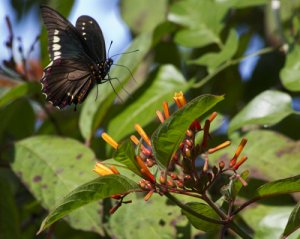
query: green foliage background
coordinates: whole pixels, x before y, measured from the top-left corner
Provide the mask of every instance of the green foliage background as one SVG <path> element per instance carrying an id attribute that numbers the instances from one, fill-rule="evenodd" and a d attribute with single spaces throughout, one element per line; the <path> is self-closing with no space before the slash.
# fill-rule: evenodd
<path id="1" fill-rule="evenodd" d="M 300 77 L 299 17 L 300 1 L 282 0 L 280 10 L 272 9 L 270 0 L 187 0 L 175 1 L 157 0 L 154 4 L 147 0 L 121 0 L 119 4 L 122 16 L 132 32 L 133 40 L 128 50 L 140 49 L 137 53 L 122 56 L 118 63 L 126 66 L 133 72 L 136 82 L 120 67 L 114 67 L 109 75 L 119 78 L 121 83 L 116 89 L 125 102 L 115 101 L 116 96 L 109 84 L 100 85 L 98 97 L 95 102 L 96 88 L 92 91 L 76 113 L 71 109 L 59 111 L 46 103 L 40 91 L 39 78 L 33 78 L 26 82 L 11 74 L 0 73 L 0 238 L 33 238 L 48 210 L 52 209 L 68 192 L 98 176 L 91 171 L 97 159 L 103 160 L 112 157 L 112 151 L 96 134 L 97 130 L 103 129 L 119 142 L 134 132 L 133 125 L 139 122 L 151 136 L 159 124 L 155 117 L 155 110 L 162 110 L 162 100 L 171 102 L 174 92 L 183 91 L 189 100 L 205 93 L 225 95 L 225 99 L 213 109 L 219 112 L 226 130 L 217 129 L 213 137 L 215 144 L 229 138 L 234 143 L 228 150 L 215 156 L 215 161 L 219 157 L 230 159 L 241 137 L 246 137 L 248 142 L 245 152 L 249 158 L 244 167 L 250 169 L 250 185 L 241 192 L 242 197 L 250 198 L 252 189 L 265 182 L 296 175 L 300 173 L 299 114 L 292 106 L 299 105 Z M 191 238 L 204 235 L 192 227 L 178 209 L 160 197 L 154 197 L 146 204 L 138 195 L 132 204 L 124 206 L 113 216 L 109 215 L 110 199 L 85 206 L 67 216 L 65 221 L 58 222 L 51 233 L 57 238 L 134 238 L 173 238 Z M 264 201 L 255 207 L 248 209 L 242 216 L 251 227 L 258 225 L 256 238 L 274 238 L 280 235 L 298 197 L 277 197 L 274 201 Z M 266 47 L 255 54 L 260 56 L 250 80 L 243 81 L 238 70 L 239 63 L 247 57 L 245 51 L 254 35 L 260 35 Z M 67 17 L 74 1 L 53 1 L 48 4 Z M 48 60 L 46 31 L 41 26 L 41 65 L 47 65 Z M 19 15 L 24 10 L 20 1 L 11 1 Z M 42 2 L 32 0 L 26 4 L 28 9 Z M 131 91 L 132 97 L 123 94 L 122 86 Z M 214 233 L 207 233 L 205 238 L 215 238 Z M 245 28 L 243 34 L 238 35 L 237 28 Z M 279 221 L 274 226 L 274 217 Z M 36 238 L 45 238 L 44 233 Z M 0 51 L 5 50 L 2 44 Z"/>

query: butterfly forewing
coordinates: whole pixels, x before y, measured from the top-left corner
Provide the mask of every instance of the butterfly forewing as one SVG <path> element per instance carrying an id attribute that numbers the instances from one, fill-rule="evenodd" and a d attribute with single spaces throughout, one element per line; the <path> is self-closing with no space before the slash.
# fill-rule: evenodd
<path id="1" fill-rule="evenodd" d="M 42 6 L 41 9 L 42 17 L 46 27 L 48 34 L 48 45 L 50 57 L 51 61 L 62 58 L 76 58 L 89 57 L 86 53 L 86 49 L 87 47 L 82 38 L 74 26 L 66 19 L 56 11 L 46 6 Z"/>
<path id="2" fill-rule="evenodd" d="M 81 35 L 85 41 L 90 53 L 89 55 L 92 56 L 93 60 L 99 63 L 105 61 L 106 59 L 106 50 L 105 43 L 102 31 L 98 24 L 92 17 L 86 16 L 85 15 L 79 17 L 76 22 L 76 28 Z"/>

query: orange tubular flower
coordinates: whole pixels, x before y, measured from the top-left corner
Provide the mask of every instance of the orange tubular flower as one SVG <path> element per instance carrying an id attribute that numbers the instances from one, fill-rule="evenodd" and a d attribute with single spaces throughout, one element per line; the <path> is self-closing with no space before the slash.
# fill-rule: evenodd
<path id="1" fill-rule="evenodd" d="M 237 159 L 245 146 L 247 142 L 247 139 L 243 138 L 236 151 L 234 156 L 233 157 L 230 162 L 230 167 L 233 167 L 236 163 Z"/>
<path id="2" fill-rule="evenodd" d="M 131 135 L 130 138 L 132 142 L 136 145 L 140 144 L 139 143 L 139 140 L 138 139 L 135 135 Z"/>
<path id="3" fill-rule="evenodd" d="M 148 201 L 153 194 L 154 192 L 154 190 L 150 190 L 144 198 L 145 201 Z"/>
<path id="4" fill-rule="evenodd" d="M 143 154 L 148 156 L 151 155 L 151 151 L 148 149 L 142 144 L 140 145 L 141 151 Z M 136 145 L 138 145 L 140 143 L 138 139 L 135 135 L 131 135 L 130 138 L 132 142 Z"/>
<path id="5" fill-rule="evenodd" d="M 244 156 L 240 159 L 242 160 L 240 160 L 234 165 L 233 169 L 236 170 L 249 158 L 246 156 Z"/>
<path id="6" fill-rule="evenodd" d="M 112 165 L 113 166 L 110 166 L 111 171 L 115 174 L 120 174 L 120 173 L 117 169 L 117 168 Z"/>
<path id="7" fill-rule="evenodd" d="M 208 164 L 209 158 L 207 153 L 203 155 L 205 160 L 203 168 L 203 172 L 206 172 L 208 169 L 209 165 Z"/>
<path id="8" fill-rule="evenodd" d="M 241 176 L 237 174 L 236 176 L 239 181 L 241 182 L 244 187 L 248 185 L 248 184 Z"/>
<path id="9" fill-rule="evenodd" d="M 139 124 L 135 124 L 134 128 L 136 129 L 139 134 L 148 145 L 151 146 L 151 142 L 148 136 Z"/>
<path id="10" fill-rule="evenodd" d="M 139 166 L 140 166 L 141 172 L 150 182 L 154 183 L 156 181 L 154 175 L 150 172 L 148 168 L 143 161 L 140 156 L 136 156 L 136 159 Z"/>
<path id="11" fill-rule="evenodd" d="M 210 115 L 209 120 L 211 122 L 216 118 L 217 114 L 217 112 L 214 112 Z"/>
<path id="12" fill-rule="evenodd" d="M 116 149 L 118 148 L 118 143 L 110 136 L 106 133 L 102 133 L 101 138 L 102 136 L 102 139 L 112 146 L 115 150 Z"/>
<path id="13" fill-rule="evenodd" d="M 157 109 L 156 114 L 161 123 L 165 122 L 164 121 L 164 117 L 162 113 L 160 112 L 162 111 L 158 111 Z"/>
<path id="14" fill-rule="evenodd" d="M 163 107 L 165 118 L 166 119 L 168 119 L 170 115 L 169 111 L 168 102 L 166 101 L 163 102 Z"/>
<path id="15" fill-rule="evenodd" d="M 103 164 L 99 162 L 97 163 L 96 164 L 93 170 L 95 172 L 99 175 L 102 176 L 113 174 L 115 174 L 112 169 L 109 168 Z"/>
<path id="16" fill-rule="evenodd" d="M 215 147 L 208 150 L 209 155 L 210 154 L 215 152 L 226 147 L 230 145 L 232 143 L 229 141 L 225 141 L 225 142 Z"/>
<path id="17" fill-rule="evenodd" d="M 179 92 L 174 94 L 176 95 L 173 97 L 173 98 L 178 107 L 178 108 L 182 108 L 186 103 L 186 100 L 182 91 Z"/>

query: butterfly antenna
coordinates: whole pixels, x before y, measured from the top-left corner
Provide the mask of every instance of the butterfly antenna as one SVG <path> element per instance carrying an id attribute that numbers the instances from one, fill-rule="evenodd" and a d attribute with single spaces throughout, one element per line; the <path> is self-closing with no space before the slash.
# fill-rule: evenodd
<path id="1" fill-rule="evenodd" d="M 136 50 L 130 51 L 116 54 L 112 56 L 111 57 L 111 58 L 116 56 L 125 54 L 129 54 L 139 51 L 138 49 Z"/>
<path id="2" fill-rule="evenodd" d="M 113 64 L 113 65 L 125 68 L 130 74 L 132 78 L 135 82 L 137 82 L 134 77 L 130 69 L 126 66 L 125 65 Z"/>
<path id="3" fill-rule="evenodd" d="M 109 54 L 110 50 L 113 43 L 113 41 L 111 41 L 109 46 L 107 55 L 110 59 Z"/>

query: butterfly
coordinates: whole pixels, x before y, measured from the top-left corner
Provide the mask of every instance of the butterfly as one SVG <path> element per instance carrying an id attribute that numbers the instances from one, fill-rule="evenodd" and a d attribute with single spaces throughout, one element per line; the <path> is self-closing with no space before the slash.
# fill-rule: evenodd
<path id="1" fill-rule="evenodd" d="M 42 91 L 46 96 L 46 100 L 58 108 L 61 109 L 68 105 L 74 104 L 76 109 L 76 105 L 83 102 L 93 87 L 97 84 L 101 84 L 110 81 L 110 77 L 106 78 L 113 63 L 112 59 L 106 57 L 106 49 L 103 34 L 97 22 L 91 17 L 84 15 L 79 17 L 76 22 L 76 26 L 74 26 L 65 18 L 59 13 L 53 9 L 47 6 L 41 6 L 41 14 L 48 33 L 48 49 L 50 57 L 50 63 L 44 69 L 44 73 L 41 80 L 42 87 Z"/>

